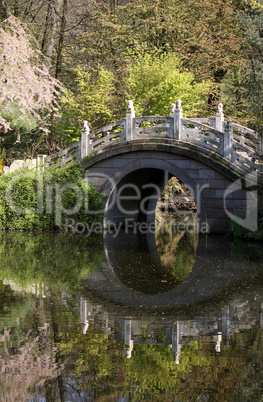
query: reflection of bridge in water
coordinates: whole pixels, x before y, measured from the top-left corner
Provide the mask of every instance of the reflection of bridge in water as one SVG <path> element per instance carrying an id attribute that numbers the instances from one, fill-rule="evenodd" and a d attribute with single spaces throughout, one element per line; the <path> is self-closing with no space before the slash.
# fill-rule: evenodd
<path id="1" fill-rule="evenodd" d="M 136 236 L 121 234 L 118 239 L 108 235 L 105 239 L 105 262 L 94 272 L 89 274 L 87 278 L 83 283 L 85 288 L 79 301 L 79 312 L 84 334 L 88 331 L 89 325 L 99 325 L 102 330 L 112 334 L 116 328 L 120 327 L 120 338 L 125 343 L 127 357 L 130 358 L 135 344 L 156 345 L 165 345 L 169 346 L 174 356 L 175 364 L 179 363 L 180 351 L 182 346 L 205 340 L 214 343 L 215 352 L 220 352 L 222 345 L 229 345 L 231 334 L 242 330 L 249 329 L 256 325 L 263 326 L 263 296 L 261 296 L 260 264 L 254 264 L 245 259 L 243 255 L 233 251 L 226 239 L 209 237 L 199 239 L 199 243 L 195 262 L 190 273 L 183 281 L 173 287 L 165 283 L 154 292 L 149 293 L 143 292 L 143 287 L 134 289 L 132 283 L 124 283 L 120 280 L 122 268 L 127 271 L 127 267 L 137 275 L 137 271 L 132 262 L 118 258 L 118 253 L 125 249 L 130 251 L 136 261 L 136 254 L 141 247 L 141 238 L 136 240 Z M 153 236 L 149 235 L 145 241 L 148 245 L 148 253 L 155 257 L 156 270 L 152 276 L 153 281 L 158 280 L 162 283 L 163 266 L 159 277 L 157 273 L 160 260 Z M 151 280 L 147 277 L 148 286 L 151 287 Z M 239 295 L 233 299 L 232 292 Z"/>
<path id="2" fill-rule="evenodd" d="M 154 345 L 168 345 L 174 356 L 175 363 L 179 364 L 180 351 L 183 345 L 189 345 L 196 341 L 205 341 L 213 342 L 215 351 L 220 353 L 222 345 L 229 346 L 230 338 L 233 333 L 253 328 L 256 325 L 260 325 L 263 329 L 263 296 L 259 297 L 257 301 L 257 306 L 250 310 L 250 301 L 255 302 L 252 295 L 251 300 L 245 297 L 240 297 L 231 301 L 215 313 L 200 316 L 190 319 L 177 317 L 180 319 L 166 319 L 164 324 L 164 317 L 157 316 L 149 318 L 128 317 L 119 310 L 111 309 L 107 312 L 107 307 L 90 301 L 83 297 L 80 298 L 79 306 L 80 318 L 83 328 L 83 333 L 86 333 L 90 325 L 100 325 L 100 329 L 110 334 L 115 334 L 114 330 L 117 326 L 121 329 L 119 337 L 124 342 L 126 350 L 126 357 L 130 358 L 135 344 Z M 116 321 L 116 314 L 118 317 Z"/>

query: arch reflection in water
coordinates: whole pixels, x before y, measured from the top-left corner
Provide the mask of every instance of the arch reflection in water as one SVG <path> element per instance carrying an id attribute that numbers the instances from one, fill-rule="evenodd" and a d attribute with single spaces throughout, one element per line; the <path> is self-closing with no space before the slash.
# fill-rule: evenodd
<path id="1" fill-rule="evenodd" d="M 186 272 L 187 276 L 180 281 L 176 277 L 171 269 L 163 264 L 156 245 L 155 236 L 150 233 L 146 237 L 121 233 L 115 237 L 107 233 L 104 240 L 105 256 L 105 261 L 98 267 L 96 271 L 89 274 L 82 284 L 92 293 L 107 300 L 129 308 L 158 312 L 193 306 L 206 300 L 216 298 L 225 293 L 228 288 L 248 278 L 255 273 L 255 266 L 243 260 L 242 256 L 235 256 L 227 239 L 221 237 L 218 241 L 211 237 L 199 236 L 195 260 L 190 270 Z"/>
<path id="2" fill-rule="evenodd" d="M 198 234 L 194 231 L 187 233 L 185 230 L 178 233 L 174 229 L 173 221 L 158 223 L 156 232 L 150 231 L 146 233 L 138 233 L 124 231 L 118 236 L 105 235 L 105 247 L 107 254 L 108 261 L 113 269 L 119 280 L 128 288 L 144 294 L 157 294 L 166 292 L 178 286 L 190 273 L 194 264 L 196 254 Z"/>

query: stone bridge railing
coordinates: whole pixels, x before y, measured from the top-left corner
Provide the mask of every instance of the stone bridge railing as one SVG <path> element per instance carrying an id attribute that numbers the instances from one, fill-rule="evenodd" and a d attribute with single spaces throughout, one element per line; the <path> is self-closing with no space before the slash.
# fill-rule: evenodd
<path id="1" fill-rule="evenodd" d="M 263 172 L 263 160 L 262 139 L 256 132 L 250 129 L 234 123 L 230 120 L 224 122 L 223 106 L 220 102 L 214 119 L 206 118 L 183 118 L 183 111 L 181 105 L 181 100 L 177 100 L 176 104 L 172 104 L 170 116 L 152 116 L 136 117 L 132 101 L 128 101 L 128 109 L 126 115 L 126 119 L 113 123 L 107 125 L 91 133 L 85 120 L 82 133 L 81 140 L 69 146 L 68 148 L 49 158 L 48 162 L 51 163 L 54 159 L 61 158 L 66 162 L 73 160 L 79 160 L 89 155 L 95 155 L 102 152 L 109 146 L 118 142 L 130 141 L 141 139 L 167 139 L 180 141 L 197 145 L 200 149 L 204 148 L 212 151 L 218 154 L 246 170 L 254 170 Z"/>

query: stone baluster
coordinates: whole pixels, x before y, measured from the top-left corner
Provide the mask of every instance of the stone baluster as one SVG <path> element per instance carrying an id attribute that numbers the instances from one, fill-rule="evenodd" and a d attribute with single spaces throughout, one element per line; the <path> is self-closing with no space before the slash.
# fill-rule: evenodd
<path id="1" fill-rule="evenodd" d="M 176 104 L 171 104 L 171 110 L 170 117 L 173 117 L 174 119 L 174 123 L 173 138 L 176 139 L 181 140 L 182 138 L 182 126 L 183 110 L 181 106 L 181 101 L 179 98 L 176 102 Z"/>
<path id="2" fill-rule="evenodd" d="M 90 130 L 87 121 L 84 121 L 83 124 L 83 128 L 81 136 L 80 147 L 80 159 L 82 159 L 88 155 L 90 150 L 89 143 L 89 136 Z"/>
<path id="3" fill-rule="evenodd" d="M 224 132 L 224 126 L 223 128 L 224 122 L 223 105 L 224 104 L 220 103 L 219 102 L 216 114 L 215 123 L 215 129 L 221 132 Z"/>
<path id="4" fill-rule="evenodd" d="M 232 121 L 230 120 L 228 120 L 226 126 L 225 125 L 224 138 L 224 148 L 223 153 L 224 157 L 231 161 L 232 161 L 233 153 L 233 138 L 232 125 Z"/>
<path id="5" fill-rule="evenodd" d="M 125 136 L 124 140 L 128 140 L 127 141 L 135 139 L 134 138 L 134 124 L 135 112 L 133 102 L 132 100 L 128 100 L 128 108 L 126 114 L 126 129 Z"/>
<path id="6" fill-rule="evenodd" d="M 46 164 L 47 155 L 38 154 L 37 157 L 36 161 L 37 171 L 39 172 L 43 172 L 45 170 Z"/>

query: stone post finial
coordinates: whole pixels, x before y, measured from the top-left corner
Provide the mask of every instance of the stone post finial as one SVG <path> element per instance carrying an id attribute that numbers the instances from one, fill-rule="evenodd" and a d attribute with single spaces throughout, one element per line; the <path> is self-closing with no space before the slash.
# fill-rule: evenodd
<path id="1" fill-rule="evenodd" d="M 217 114 L 223 114 L 223 105 L 224 104 L 220 103 L 219 102 L 217 110 Z"/>
<path id="2" fill-rule="evenodd" d="M 177 104 L 173 103 L 171 105 L 171 114 L 174 114 L 176 109 L 176 105 Z"/>
<path id="3" fill-rule="evenodd" d="M 232 132 L 232 121 L 233 120 L 229 119 L 226 124 L 225 128 L 225 132 Z"/>
<path id="4" fill-rule="evenodd" d="M 223 128 L 224 117 L 223 110 L 223 104 L 219 102 L 216 114 L 215 122 L 215 126 L 216 130 L 222 132 L 224 131 Z"/>
<path id="5" fill-rule="evenodd" d="M 88 123 L 85 119 L 83 122 L 83 131 L 87 132 L 85 133 L 88 134 L 89 134 L 90 129 L 89 128 Z"/>
<path id="6" fill-rule="evenodd" d="M 177 109 L 181 110 L 182 108 L 182 101 L 179 99 L 177 99 L 176 104 L 176 109 Z"/>
<path id="7" fill-rule="evenodd" d="M 80 147 L 80 160 L 88 155 L 88 138 L 90 131 L 87 120 L 83 121 L 83 127 L 81 136 Z"/>
<path id="8" fill-rule="evenodd" d="M 129 111 L 134 112 L 134 108 L 133 101 L 132 100 L 128 100 L 128 106 L 127 111 Z"/>

